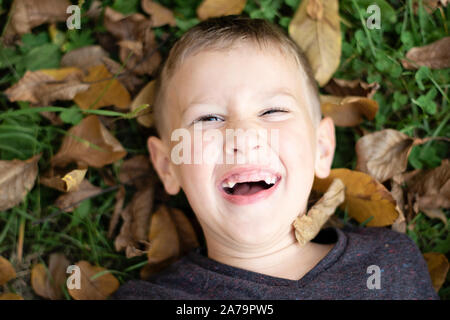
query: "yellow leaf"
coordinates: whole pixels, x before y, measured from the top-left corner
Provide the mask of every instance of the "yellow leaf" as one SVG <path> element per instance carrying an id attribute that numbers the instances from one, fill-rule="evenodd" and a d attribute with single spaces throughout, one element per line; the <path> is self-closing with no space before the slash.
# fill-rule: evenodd
<path id="1" fill-rule="evenodd" d="M 134 111 L 141 106 L 145 104 L 152 106 L 153 104 L 154 98 L 155 80 L 151 81 L 144 87 L 141 90 L 131 103 L 131 111 Z M 138 123 L 146 127 L 151 127 L 153 123 L 153 118 L 150 107 L 148 107 L 139 111 L 137 115 L 137 119 Z"/>
<path id="2" fill-rule="evenodd" d="M 373 217 L 367 224 L 367 226 L 376 226 L 378 227 L 392 225 L 399 215 L 397 210 L 395 201 L 390 193 L 384 186 L 369 175 L 364 173 L 343 168 L 339 169 L 332 169 L 329 176 L 324 179 L 319 179 L 317 177 L 314 181 L 313 190 L 324 193 L 335 178 L 339 178 L 345 184 L 345 200 L 340 207 L 343 210 L 347 209 L 350 216 L 361 223 Z"/>
<path id="3" fill-rule="evenodd" d="M 246 0 L 204 0 L 197 9 L 197 14 L 200 20 L 205 20 L 212 17 L 217 17 L 229 15 L 236 15 L 241 14 L 246 4 Z"/>
<path id="4" fill-rule="evenodd" d="M 375 117 L 378 110 L 378 103 L 374 100 L 363 97 L 339 97 L 324 95 L 320 96 L 322 114 L 326 117 L 328 116 L 332 118 L 336 126 L 346 127 L 359 125 L 363 120 L 363 116 L 369 120 L 373 120 Z"/>
<path id="5" fill-rule="evenodd" d="M 4 294 L 0 294 L 0 300 L 23 300 L 25 299 L 21 296 L 17 294 L 13 293 L 2 293 Z"/>
<path id="6" fill-rule="evenodd" d="M 424 253 L 423 255 L 427 263 L 430 275 L 433 285 L 433 286 L 437 293 L 445 281 L 449 268 L 449 263 L 445 255 L 435 252 Z"/>
<path id="7" fill-rule="evenodd" d="M 15 278 L 16 278 L 16 273 L 13 267 L 9 261 L 1 256 L 0 257 L 0 285 L 4 285 L 5 284 L 9 281 Z"/>
<path id="8" fill-rule="evenodd" d="M 65 185 L 65 190 L 66 192 L 75 191 L 77 190 L 81 182 L 82 182 L 87 171 L 87 169 L 75 169 L 77 170 L 73 170 L 64 176 L 62 179 L 66 184 Z"/>
<path id="9" fill-rule="evenodd" d="M 320 86 L 325 85 L 339 66 L 341 53 L 341 41 L 340 22 L 338 6 L 338 0 L 303 0 L 292 20 L 289 26 L 289 34 L 304 52 L 312 68 L 314 75 Z"/>

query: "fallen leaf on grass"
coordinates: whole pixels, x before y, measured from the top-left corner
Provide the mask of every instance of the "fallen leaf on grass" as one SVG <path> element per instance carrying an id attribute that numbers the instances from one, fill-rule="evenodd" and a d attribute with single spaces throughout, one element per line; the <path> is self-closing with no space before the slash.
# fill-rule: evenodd
<path id="1" fill-rule="evenodd" d="M 83 75 L 82 70 L 75 68 L 63 68 L 59 69 L 49 69 L 34 71 L 27 71 L 20 81 L 6 90 L 5 93 L 11 102 L 18 101 L 27 101 L 37 106 L 46 106 L 57 100 L 71 100 L 79 93 L 88 89 L 90 85 L 81 83 L 81 79 Z"/>
<path id="2" fill-rule="evenodd" d="M 24 161 L 15 159 L 10 161 L 4 160 L 0 160 L 0 211 L 7 210 L 17 205 L 24 199 L 26 195 L 34 186 L 38 171 L 38 162 L 42 154 L 38 154 L 29 159 Z"/>
<path id="3" fill-rule="evenodd" d="M 1 256 L 0 257 L 0 286 L 5 284 L 9 281 L 16 278 L 16 274 L 15 270 L 9 261 Z"/>
<path id="4" fill-rule="evenodd" d="M 113 105 L 120 109 L 128 109 L 131 101 L 130 96 L 128 92 L 117 79 L 114 79 L 112 74 L 107 69 L 104 65 L 99 65 L 89 68 L 89 74 L 83 78 L 83 81 L 90 84 L 89 89 L 79 93 L 74 98 L 74 102 L 78 104 L 81 109 L 97 109 L 106 106 Z"/>
<path id="5" fill-rule="evenodd" d="M 145 155 L 138 155 L 124 161 L 121 166 L 119 171 L 118 178 L 121 183 L 129 185 L 134 185 L 138 189 L 142 189 L 146 188 L 149 184 L 153 183 L 153 176 L 154 174 L 151 169 L 149 157 Z"/>
<path id="6" fill-rule="evenodd" d="M 142 105 L 147 104 L 150 106 L 138 112 L 136 120 L 137 119 L 138 123 L 146 127 L 151 127 L 153 124 L 153 116 L 150 110 L 151 106 L 153 105 L 154 97 L 155 84 L 155 80 L 151 81 L 144 87 L 141 90 L 131 103 L 131 111 L 135 110 Z"/>
<path id="7" fill-rule="evenodd" d="M 62 288 L 66 283 L 67 274 L 66 273 L 67 268 L 70 264 L 64 254 L 55 253 L 50 255 L 48 269 L 42 264 L 38 264 L 33 267 L 31 271 L 31 284 L 36 294 L 47 299 L 56 300 L 61 300 L 64 296 Z"/>
<path id="8" fill-rule="evenodd" d="M 118 190 L 115 196 L 115 204 L 113 213 L 110 220 L 108 231 L 108 238 L 111 239 L 115 228 L 116 227 L 119 220 L 120 214 L 123 208 L 124 201 L 125 199 L 126 191 L 123 185 L 121 185 Z"/>
<path id="9" fill-rule="evenodd" d="M 348 96 L 349 97 L 340 97 L 324 95 L 320 95 L 320 98 L 322 114 L 326 117 L 328 116 L 332 118 L 335 125 L 338 126 L 345 127 L 356 126 L 363 122 L 363 116 L 369 120 L 373 120 L 378 112 L 378 103 L 374 100 L 368 98 Z"/>
<path id="10" fill-rule="evenodd" d="M 308 212 L 308 213 L 299 217 L 294 221 L 293 225 L 295 229 L 295 236 L 300 245 L 303 246 L 311 240 L 315 238 L 323 226 L 334 213 L 336 209 L 345 199 L 345 187 L 343 183 L 340 179 L 334 179 L 328 189 L 323 196 Z"/>
<path id="11" fill-rule="evenodd" d="M 55 201 L 55 206 L 64 211 L 65 212 L 72 212 L 81 203 L 77 203 L 92 196 L 99 194 L 102 190 L 102 188 L 92 185 L 88 180 L 84 179 L 80 184 L 78 189 L 75 191 L 71 191 L 58 197 Z"/>
<path id="12" fill-rule="evenodd" d="M 433 252 L 429 252 L 423 254 L 428 266 L 428 268 L 433 285 L 433 286 L 437 293 L 445 281 L 449 268 L 449 263 L 445 255 L 441 253 Z"/>
<path id="13" fill-rule="evenodd" d="M 364 173 L 343 168 L 338 169 L 332 169 L 329 176 L 324 179 L 315 178 L 313 186 L 313 190 L 320 192 L 325 193 L 334 179 L 339 178 L 345 184 L 345 201 L 339 206 L 344 212 L 347 208 L 349 215 L 360 223 L 364 222 L 371 218 L 366 225 L 370 227 L 379 227 L 392 225 L 399 215 L 397 210 L 395 201 L 390 193 L 384 186 L 369 175 Z"/>
<path id="14" fill-rule="evenodd" d="M 337 0 L 306 0 L 301 2 L 289 26 L 289 34 L 305 53 L 310 64 L 315 78 L 321 87 L 327 83 L 339 66 L 341 53 L 341 34 L 340 27 L 339 6 Z"/>
<path id="15" fill-rule="evenodd" d="M 172 26 L 176 26 L 176 22 L 172 11 L 158 3 L 150 0 L 141 0 L 141 4 L 143 11 L 150 15 L 152 23 L 152 27 L 159 27 L 168 24 Z"/>
<path id="16" fill-rule="evenodd" d="M 85 118 L 77 125 L 71 128 L 67 133 L 57 154 L 51 160 L 52 166 L 64 167 L 71 162 L 76 162 L 80 164 L 79 167 L 85 165 L 97 168 L 113 163 L 126 156 L 127 153 L 120 143 L 103 125 L 99 120 L 97 116 L 93 115 Z"/>
<path id="17" fill-rule="evenodd" d="M 445 214 L 442 209 L 421 209 L 422 212 L 427 216 L 432 219 L 437 218 L 435 219 L 439 219 L 445 224 L 443 225 L 447 226 L 447 218 Z"/>
<path id="18" fill-rule="evenodd" d="M 31 33 L 31 29 L 44 23 L 53 22 L 65 22 L 68 16 L 66 12 L 67 7 L 71 5 L 70 1 L 66 0 L 15 0 L 11 6 L 9 21 L 4 32 L 4 36 L 5 42 L 9 42 L 13 39 L 15 35 L 21 35 L 27 33 Z"/>
<path id="19" fill-rule="evenodd" d="M 0 294 L 0 300 L 23 300 L 25 299 L 21 296 L 17 294 L 13 293 L 2 293 L 4 294 Z"/>
<path id="20" fill-rule="evenodd" d="M 76 300 L 105 300 L 119 288 L 119 282 L 115 276 L 110 273 L 102 273 L 107 270 L 102 267 L 92 265 L 87 261 L 81 261 L 76 264 L 80 269 L 81 276 L 80 283 L 80 289 L 67 289 L 71 297 Z M 98 276 L 101 271 L 102 275 Z"/>
<path id="21" fill-rule="evenodd" d="M 102 58 L 108 57 L 108 53 L 99 45 L 92 45 L 72 50 L 65 54 L 62 58 L 60 63 L 61 67 L 73 67 L 78 68 L 86 72 L 92 67 L 103 64 Z"/>
<path id="22" fill-rule="evenodd" d="M 360 80 L 349 80 L 332 78 L 327 84 L 324 89 L 327 93 L 333 96 L 341 97 L 354 96 L 359 97 L 363 97 L 371 99 L 380 87 L 378 83 L 374 82 L 370 84 L 364 82 Z"/>
<path id="23" fill-rule="evenodd" d="M 246 4 L 246 0 L 203 0 L 201 4 L 197 8 L 197 15 L 200 20 L 205 20 L 209 18 L 230 15 L 237 15 L 241 14 Z"/>
<path id="24" fill-rule="evenodd" d="M 408 51 L 406 55 L 406 59 L 402 60 L 403 67 L 410 69 L 417 69 L 421 66 L 426 66 L 432 69 L 442 69 L 450 67 L 450 37 L 445 37 L 425 46 L 412 48 Z"/>

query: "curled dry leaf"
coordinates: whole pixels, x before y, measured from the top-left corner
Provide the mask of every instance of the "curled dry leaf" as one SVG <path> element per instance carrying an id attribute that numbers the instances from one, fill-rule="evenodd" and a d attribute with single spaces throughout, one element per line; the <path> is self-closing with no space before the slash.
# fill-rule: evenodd
<path id="1" fill-rule="evenodd" d="M 66 0 L 14 0 L 10 12 L 10 19 L 4 32 L 4 37 L 6 42 L 10 42 L 14 37 L 16 35 L 21 35 L 27 33 L 31 33 L 31 29 L 44 23 L 53 22 L 61 22 L 66 21 L 68 15 L 66 12 L 67 7 L 71 5 L 70 1 Z"/>
<path id="2" fill-rule="evenodd" d="M 62 143 L 61 147 L 56 155 L 51 160 L 52 166 L 64 167 L 71 162 L 75 162 L 97 168 L 113 163 L 126 156 L 127 153 L 120 143 L 103 125 L 99 120 L 97 116 L 93 115 L 85 118 L 77 125 L 71 128 L 68 132 Z"/>
<path id="3" fill-rule="evenodd" d="M 446 159 L 442 161 L 440 166 L 436 168 L 425 170 L 420 170 L 413 175 L 408 179 L 405 180 L 410 198 L 414 198 L 417 202 L 418 210 L 429 209 L 450 208 L 450 161 Z"/>
<path id="4" fill-rule="evenodd" d="M 322 95 L 320 97 L 322 114 L 326 117 L 328 116 L 332 118 L 335 125 L 343 127 L 358 126 L 363 120 L 363 116 L 369 120 L 373 120 L 378 112 L 378 103 L 374 100 L 362 97 L 354 97 L 350 96 L 346 97 L 341 97 Z"/>
<path id="5" fill-rule="evenodd" d="M 406 233 L 406 221 L 404 213 L 403 213 L 405 208 L 404 203 L 404 193 L 402 187 L 401 175 L 395 175 L 391 180 L 391 194 L 396 202 L 397 206 L 396 208 L 399 214 L 398 218 L 394 222 L 390 228 L 395 231 L 402 233 Z"/>
<path id="6" fill-rule="evenodd" d="M 205 20 L 209 18 L 230 15 L 237 15 L 241 14 L 246 4 L 246 0 L 203 0 L 201 4 L 197 7 L 197 15 L 200 20 Z"/>
<path id="7" fill-rule="evenodd" d="M 135 185 L 137 189 L 142 189 L 146 187 L 153 182 L 153 177 L 154 175 L 151 169 L 149 157 L 145 155 L 138 155 L 124 161 L 121 166 L 119 171 L 118 178 L 121 183 L 129 185 Z"/>
<path id="8" fill-rule="evenodd" d="M 80 184 L 78 189 L 74 191 L 71 191 L 58 197 L 55 202 L 55 206 L 62 210 L 66 212 L 72 212 L 80 204 L 82 200 L 87 199 L 100 193 L 102 189 L 96 186 L 93 186 L 88 180 L 84 179 Z"/>
<path id="9" fill-rule="evenodd" d="M 345 184 L 345 201 L 339 206 L 344 212 L 347 207 L 349 215 L 360 223 L 364 222 L 370 218 L 372 219 L 366 225 L 370 227 L 379 227 L 392 225 L 397 218 L 399 214 L 397 210 L 395 201 L 390 193 L 384 186 L 369 175 L 364 173 L 343 168 L 339 169 L 332 169 L 328 177 L 324 179 L 315 178 L 313 186 L 313 190 L 320 192 L 326 192 L 329 186 L 334 179 L 339 178 Z"/>
<path id="10" fill-rule="evenodd" d="M 339 13 L 337 0 L 306 0 L 302 1 L 289 26 L 289 34 L 304 52 L 311 66 L 315 78 L 321 86 L 325 85 L 339 66 L 341 53 L 341 37 Z"/>
<path id="11" fill-rule="evenodd" d="M 118 191 L 115 196 L 115 200 L 116 200 L 112 217 L 111 217 L 108 230 L 108 238 L 111 239 L 115 228 L 116 227 L 119 220 L 120 214 L 122 210 L 125 198 L 126 192 L 126 191 L 123 185 L 121 185 L 118 190 Z"/>
<path id="12" fill-rule="evenodd" d="M 84 176 L 84 174 L 86 169 L 80 169 L 72 170 L 66 173 L 68 171 L 60 168 L 53 168 L 51 167 L 48 171 L 44 173 L 39 176 L 39 182 L 47 187 L 55 189 L 60 191 L 65 192 L 69 191 L 67 183 L 63 179 L 68 176 L 74 174 L 78 176 L 82 173 L 83 177 L 79 180 L 79 184 Z"/>
<path id="13" fill-rule="evenodd" d="M 9 281 L 16 278 L 16 274 L 15 270 L 9 261 L 1 256 L 0 257 L 0 286 L 1 286 L 5 284 Z"/>
<path id="14" fill-rule="evenodd" d="M 447 274 L 449 270 L 449 263 L 445 255 L 441 253 L 434 252 L 431 252 L 423 254 L 424 258 L 427 263 L 430 276 L 435 290 L 437 293 L 445 281 Z"/>
<path id="15" fill-rule="evenodd" d="M 380 87 L 378 83 L 374 82 L 370 84 L 364 82 L 360 80 L 349 80 L 332 78 L 327 84 L 324 88 L 327 93 L 333 96 L 344 97 L 350 96 L 363 97 L 371 99 Z"/>
<path id="16" fill-rule="evenodd" d="M 154 2 L 150 0 L 141 0 L 141 4 L 143 11 L 150 15 L 152 23 L 152 27 L 159 27 L 168 24 L 172 26 L 176 26 L 175 18 L 172 11 L 158 3 Z"/>
<path id="17" fill-rule="evenodd" d="M 75 97 L 77 93 L 83 92 L 89 88 L 88 84 L 81 83 L 81 79 L 83 75 L 82 69 L 74 68 L 63 68 L 61 69 L 50 69 L 35 71 L 27 71 L 20 81 L 6 90 L 5 93 L 10 101 L 27 101 L 35 105 L 46 106 L 57 100 L 71 100 Z"/>
<path id="18" fill-rule="evenodd" d="M 115 276 L 110 273 L 104 273 L 105 268 L 91 265 L 88 261 L 81 261 L 76 264 L 80 269 L 81 276 L 80 283 L 80 289 L 67 289 L 72 298 L 76 300 L 105 300 L 119 288 L 119 282 Z M 101 271 L 102 275 L 97 276 Z"/>
<path id="19" fill-rule="evenodd" d="M 295 229 L 295 235 L 298 242 L 303 246 L 315 237 L 319 232 L 323 226 L 334 213 L 336 209 L 345 199 L 345 184 L 338 178 L 333 180 L 328 189 L 320 200 L 309 210 L 307 214 L 299 217 L 294 221 L 293 225 Z"/>
<path id="20" fill-rule="evenodd" d="M 81 69 L 87 73 L 91 67 L 103 64 L 102 58 L 108 57 L 108 53 L 99 45 L 92 45 L 72 50 L 63 56 L 60 63 L 61 67 L 73 67 Z"/>
<path id="21" fill-rule="evenodd" d="M 131 104 L 131 111 L 135 110 L 142 105 L 147 104 L 150 106 L 138 112 L 137 119 L 138 123 L 146 127 L 151 127 L 153 123 L 153 116 L 150 108 L 153 104 L 154 96 L 155 84 L 155 80 L 152 80 L 144 87 L 140 91 Z"/>
<path id="22" fill-rule="evenodd" d="M 119 234 L 115 240 L 115 247 L 116 251 L 126 250 L 127 257 L 130 258 L 136 255 L 145 254 L 145 252 L 148 248 L 146 242 L 148 235 L 148 226 L 153 206 L 154 188 L 154 184 L 148 184 L 146 188 L 137 191 L 134 195 L 131 201 L 121 213 L 121 215 L 124 221 Z M 139 248 L 141 244 L 145 244 L 145 250 L 140 250 Z"/>
<path id="23" fill-rule="evenodd" d="M 178 234 L 180 242 L 180 256 L 186 253 L 192 249 L 198 247 L 199 243 L 194 228 L 189 220 L 181 210 L 174 208 L 170 208 L 169 211 L 173 221 L 174 221 Z"/>
<path id="24" fill-rule="evenodd" d="M 113 77 L 113 76 L 104 65 L 98 65 L 89 68 L 89 74 L 83 78 L 83 81 L 90 84 L 89 89 L 79 93 L 74 97 L 74 101 L 79 105 L 81 109 L 97 109 L 106 106 L 113 105 L 120 109 L 128 109 L 131 101 L 130 94 L 122 85 L 118 80 Z"/>
<path id="25" fill-rule="evenodd" d="M 357 158 L 356 170 L 368 173 L 381 183 L 392 177 L 405 171 L 407 167 L 408 158 L 413 146 L 421 144 L 429 140 L 412 138 L 401 132 L 391 129 L 387 129 L 364 135 L 358 140 L 355 147 Z"/>
<path id="26" fill-rule="evenodd" d="M 29 159 L 24 161 L 15 159 L 10 161 L 4 160 L 0 160 L 0 211 L 7 210 L 17 205 L 24 199 L 26 195 L 34 186 L 38 171 L 38 162 L 42 154 L 38 154 Z"/>
<path id="27" fill-rule="evenodd" d="M 2 293 L 4 294 L 0 294 L 0 300 L 23 300 L 25 299 L 21 296 L 17 294 L 13 293 Z"/>
<path id="28" fill-rule="evenodd" d="M 402 60 L 403 66 L 408 69 L 417 69 L 421 66 L 426 66 L 432 69 L 442 69 L 450 67 L 450 37 L 445 37 L 443 38 L 423 47 L 416 47 L 412 48 L 408 51 L 406 55 L 406 59 Z"/>
<path id="29" fill-rule="evenodd" d="M 64 296 L 62 288 L 66 282 L 66 271 L 70 263 L 67 259 L 64 254 L 56 253 L 50 255 L 48 269 L 42 264 L 38 264 L 33 267 L 31 271 L 31 284 L 36 294 L 47 299 L 56 300 L 61 300 Z"/>
<path id="30" fill-rule="evenodd" d="M 87 169 L 75 169 L 77 170 L 73 170 L 64 176 L 62 179 L 65 183 L 65 187 L 64 191 L 67 192 L 73 191 L 77 191 L 80 184 L 83 180 L 87 171 Z"/>

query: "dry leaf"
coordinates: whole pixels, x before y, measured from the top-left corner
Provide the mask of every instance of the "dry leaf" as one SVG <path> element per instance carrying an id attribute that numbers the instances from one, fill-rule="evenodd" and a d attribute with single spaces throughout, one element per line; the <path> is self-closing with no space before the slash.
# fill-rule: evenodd
<path id="1" fill-rule="evenodd" d="M 158 3 L 154 2 L 150 0 L 141 0 L 141 4 L 143 11 L 150 15 L 152 23 L 152 27 L 159 27 L 168 24 L 172 26 L 176 26 L 175 18 L 172 11 Z"/>
<path id="2" fill-rule="evenodd" d="M 13 267 L 9 261 L 1 256 L 0 257 L 0 286 L 5 284 L 9 281 L 16 278 L 16 273 Z"/>
<path id="3" fill-rule="evenodd" d="M 199 243 L 194 228 L 189 220 L 181 210 L 174 208 L 170 208 L 169 210 L 171 217 L 175 224 L 180 242 L 180 256 L 186 253 L 192 249 L 198 247 Z"/>
<path id="4" fill-rule="evenodd" d="M 92 185 L 88 180 L 84 179 L 80 184 L 78 190 L 71 191 L 58 197 L 55 201 L 55 206 L 64 211 L 65 212 L 73 212 L 74 209 L 79 206 L 79 202 L 83 200 L 91 197 L 98 194 L 102 191 L 102 188 L 97 187 Z"/>
<path id="5" fill-rule="evenodd" d="M 138 155 L 124 161 L 121 166 L 119 171 L 118 178 L 121 183 L 129 185 L 135 185 L 137 189 L 142 189 L 147 187 L 152 181 L 154 175 L 151 169 L 150 164 L 149 156 L 143 155 Z"/>
<path id="6" fill-rule="evenodd" d="M 342 97 L 329 96 L 325 95 L 320 95 L 321 107 L 322 114 L 326 117 L 328 116 L 332 118 L 335 125 L 343 127 L 358 126 L 363 120 L 363 116 L 369 120 L 373 120 L 378 112 L 378 103 L 374 100 L 362 97 L 353 97 L 351 96 L 342 98 Z"/>
<path id="7" fill-rule="evenodd" d="M 378 83 L 375 82 L 370 84 L 364 82 L 360 80 L 348 80 L 332 78 L 327 84 L 324 89 L 327 93 L 333 96 L 343 97 L 352 96 L 363 97 L 371 99 L 380 87 Z"/>
<path id="8" fill-rule="evenodd" d="M 425 139 L 418 139 L 412 138 L 400 132 L 393 129 L 386 129 L 365 135 L 358 140 L 355 147 L 357 158 L 356 170 L 368 173 L 381 183 L 392 177 L 405 171 L 407 167 L 408 158 L 413 146 L 421 144 L 429 140 Z"/>
<path id="9" fill-rule="evenodd" d="M 152 214 L 148 239 L 151 245 L 149 250 L 147 253 L 149 264 L 155 265 L 168 260 L 171 262 L 178 258 L 180 251 L 180 244 L 176 226 L 170 215 L 169 209 L 165 206 L 161 205 L 156 212 Z"/>
<path id="10" fill-rule="evenodd" d="M 117 62 L 109 58 L 105 57 L 102 60 L 104 64 L 110 73 L 117 75 L 117 78 L 121 84 L 131 92 L 135 91 L 136 87 L 140 86 L 144 81 L 133 73 L 129 72 L 125 72 L 123 67 Z"/>
<path id="11" fill-rule="evenodd" d="M 209 18 L 216 17 L 231 15 L 237 15 L 241 14 L 246 4 L 246 0 L 203 0 L 201 4 L 197 8 L 197 15 L 200 20 L 205 20 Z"/>
<path id="12" fill-rule="evenodd" d="M 126 253 L 130 254 L 131 253 L 142 254 L 148 249 L 138 251 L 133 249 L 138 249 L 140 244 L 144 244 L 144 246 L 148 236 L 148 226 L 153 206 L 154 188 L 153 184 L 148 184 L 146 188 L 137 191 L 134 195 L 131 201 L 121 213 L 121 215 L 124 221 L 119 234 L 115 240 L 115 247 L 116 251 L 120 251 L 126 248 Z M 126 255 L 129 259 L 132 256 Z"/>
<path id="13" fill-rule="evenodd" d="M 289 26 L 289 34 L 304 52 L 312 68 L 314 76 L 321 87 L 327 83 L 339 66 L 341 53 L 341 41 L 340 20 L 337 0 L 306 0 L 302 1 Z"/>
<path id="14" fill-rule="evenodd" d="M 31 271 L 31 284 L 36 294 L 47 299 L 56 300 L 61 300 L 64 296 L 62 288 L 66 283 L 67 274 L 66 273 L 67 268 L 70 264 L 64 254 L 55 253 L 50 255 L 48 269 L 42 264 L 38 264 L 33 267 Z"/>
<path id="15" fill-rule="evenodd" d="M 447 226 L 447 218 L 445 214 L 442 209 L 422 209 L 421 211 L 427 216 L 432 219 L 437 218 L 435 219 L 439 219 L 445 224 L 443 225 Z"/>
<path id="16" fill-rule="evenodd" d="M 77 125 L 71 128 L 68 132 L 58 152 L 51 160 L 52 166 L 64 167 L 71 162 L 77 162 L 86 164 L 91 167 L 100 168 L 106 165 L 113 163 L 126 156 L 127 153 L 120 143 L 101 123 L 97 116 L 93 115 L 85 118 Z"/>
<path id="17" fill-rule="evenodd" d="M 87 171 L 87 169 L 75 169 L 77 170 L 73 170 L 64 176 L 62 179 L 65 183 L 65 192 L 76 191 L 77 191 L 80 184 L 83 180 Z"/>
<path id="18" fill-rule="evenodd" d="M 345 186 L 345 200 L 340 207 L 344 212 L 347 207 L 349 216 L 361 223 L 373 217 L 366 225 L 370 227 L 379 227 L 392 225 L 397 218 L 399 214 L 397 210 L 395 201 L 390 193 L 384 186 L 369 175 L 364 173 L 343 168 L 338 169 L 332 169 L 329 176 L 324 179 L 316 178 L 314 181 L 313 190 L 324 193 L 335 178 L 341 179 Z"/>
<path id="19" fill-rule="evenodd" d="M 4 294 L 0 294 L 0 300 L 23 300 L 25 299 L 21 296 L 17 294 L 13 293 L 2 293 Z"/>
<path id="20" fill-rule="evenodd" d="M 66 0 L 14 0 L 10 12 L 10 19 L 4 32 L 4 38 L 8 43 L 13 39 L 15 35 L 21 35 L 27 33 L 31 33 L 31 29 L 44 23 L 53 22 L 65 22 L 69 15 L 66 12 L 67 7 L 71 5 L 70 1 Z"/>
<path id="21" fill-rule="evenodd" d="M 0 211 L 8 210 L 20 203 L 34 186 L 38 171 L 38 162 L 42 154 L 38 154 L 29 159 L 24 161 L 15 159 L 10 161 L 4 160 L 0 160 Z"/>
<path id="22" fill-rule="evenodd" d="M 314 239 L 328 219 L 333 215 L 336 209 L 345 199 L 345 186 L 340 179 L 334 179 L 328 189 L 320 200 L 309 210 L 307 214 L 299 217 L 294 221 L 293 225 L 295 229 L 295 235 L 298 242 L 302 246 L 309 242 L 310 240 Z"/>
<path id="23" fill-rule="evenodd" d="M 435 290 L 437 293 L 445 281 L 449 268 L 449 263 L 445 255 L 441 253 L 434 252 L 424 253 L 423 255 L 427 263 L 430 276 Z"/>
<path id="24" fill-rule="evenodd" d="M 119 220 L 120 214 L 122 210 L 125 198 L 126 192 L 126 191 L 123 185 L 121 185 L 118 190 L 118 191 L 115 196 L 115 200 L 116 200 L 112 217 L 111 217 L 109 226 L 108 231 L 108 238 L 111 239 L 115 228 L 116 227 Z"/>
<path id="25" fill-rule="evenodd" d="M 76 300 L 105 300 L 119 288 L 119 282 L 115 276 L 110 273 L 106 273 L 99 276 L 95 276 L 101 272 L 106 271 L 106 268 L 91 265 L 88 261 L 81 261 L 76 264 L 80 269 L 81 274 L 80 289 L 68 289 L 69 294 Z"/>
<path id="26" fill-rule="evenodd" d="M 412 48 L 408 51 L 406 55 L 406 59 L 402 60 L 403 66 L 408 69 L 417 69 L 421 66 L 426 66 L 432 69 L 442 69 L 450 67 L 450 37 L 445 37 L 425 46 Z"/>
<path id="27" fill-rule="evenodd" d="M 108 53 L 99 45 L 92 45 L 72 50 L 65 54 L 62 58 L 60 63 L 61 67 L 75 67 L 87 72 L 89 71 L 89 68 L 99 65 L 103 64 L 103 58 L 108 57 Z"/>
<path id="28" fill-rule="evenodd" d="M 448 2 L 448 0 L 422 0 L 423 6 L 426 11 L 430 14 L 435 10 L 439 8 L 439 9 L 447 6 Z M 418 14 L 419 6 L 419 0 L 413 0 L 412 6 L 415 14 Z"/>
<path id="29" fill-rule="evenodd" d="M 20 81 L 6 90 L 5 93 L 11 102 L 18 101 L 28 101 L 35 105 L 46 106 L 57 100 L 72 100 L 76 95 L 78 93 L 85 91 L 89 88 L 89 85 L 81 83 L 81 78 L 83 74 L 82 70 L 75 68 L 64 68 L 60 69 L 50 69 L 34 71 L 27 71 Z"/>
<path id="30" fill-rule="evenodd" d="M 137 115 L 137 119 L 138 123 L 146 127 L 151 127 L 153 123 L 153 117 L 150 111 L 150 107 L 153 105 L 154 95 L 155 84 L 155 80 L 152 80 L 143 88 L 141 90 L 135 98 L 131 104 L 131 111 L 135 110 L 139 107 L 144 104 L 148 104 L 150 106 L 140 111 Z"/>
<path id="31" fill-rule="evenodd" d="M 81 109 L 97 109 L 106 106 L 113 105 L 121 109 L 128 109 L 131 101 L 130 96 L 128 92 L 117 79 L 114 79 L 112 74 L 107 69 L 104 65 L 99 65 L 89 68 L 89 74 L 83 78 L 84 82 L 90 83 L 89 89 L 79 93 L 74 97 L 74 101 L 79 105 Z"/>

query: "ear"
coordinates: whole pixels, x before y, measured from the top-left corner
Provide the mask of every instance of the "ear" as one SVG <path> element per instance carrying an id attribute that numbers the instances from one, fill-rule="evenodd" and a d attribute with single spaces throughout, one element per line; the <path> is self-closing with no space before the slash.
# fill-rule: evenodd
<path id="1" fill-rule="evenodd" d="M 329 175 L 334 155 L 335 147 L 335 129 L 333 121 L 330 117 L 325 117 L 327 118 L 322 119 L 317 129 L 317 143 L 316 154 L 315 171 L 315 175 L 319 178 L 325 178 Z"/>
<path id="2" fill-rule="evenodd" d="M 152 163 L 159 177 L 163 183 L 165 188 L 166 192 L 171 195 L 176 195 L 180 190 L 180 185 L 176 176 L 174 168 L 171 161 L 169 157 L 169 153 L 168 149 L 162 140 L 154 136 L 149 136 L 147 143 L 148 149 L 150 154 Z"/>

